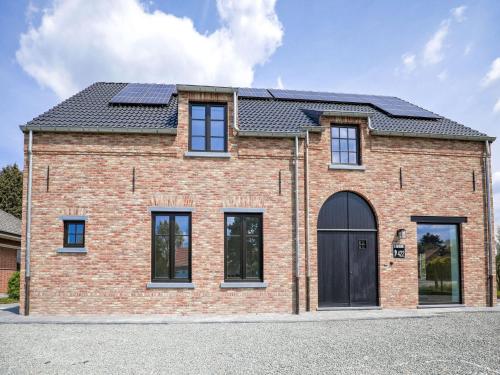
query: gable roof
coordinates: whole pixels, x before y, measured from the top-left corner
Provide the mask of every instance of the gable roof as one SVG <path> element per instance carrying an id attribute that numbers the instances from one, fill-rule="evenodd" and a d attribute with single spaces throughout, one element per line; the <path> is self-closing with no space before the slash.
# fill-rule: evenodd
<path id="1" fill-rule="evenodd" d="M 0 210 L 0 232 L 2 232 L 18 236 L 21 236 L 21 220 L 14 216 L 2 210 Z"/>
<path id="2" fill-rule="evenodd" d="M 285 136 L 296 135 L 304 131 L 304 127 L 319 127 L 319 116 L 331 112 L 347 112 L 352 115 L 357 113 L 361 116 L 370 117 L 370 124 L 374 134 L 454 139 L 481 140 L 494 140 L 494 138 L 444 117 L 428 118 L 403 117 L 390 115 L 374 105 L 349 103 L 278 99 L 273 97 L 257 98 L 241 95 L 238 100 L 238 126 L 242 133 L 252 134 Z M 113 97 L 125 87 L 126 83 L 101 83 L 94 84 L 59 104 L 21 127 L 22 130 L 55 131 L 127 132 L 175 133 L 177 125 L 177 95 L 173 94 L 167 105 L 131 105 L 110 103 Z"/>

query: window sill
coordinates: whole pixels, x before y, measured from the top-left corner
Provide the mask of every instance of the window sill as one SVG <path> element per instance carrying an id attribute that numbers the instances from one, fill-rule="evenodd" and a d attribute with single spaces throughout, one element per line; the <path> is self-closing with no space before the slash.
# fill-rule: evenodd
<path id="1" fill-rule="evenodd" d="M 147 289 L 192 289 L 196 288 L 194 283 L 186 282 L 150 282 L 146 285 Z"/>
<path id="2" fill-rule="evenodd" d="M 220 284 L 220 288 L 225 289 L 230 289 L 249 288 L 267 288 L 268 284 L 267 282 L 223 282 Z"/>
<path id="3" fill-rule="evenodd" d="M 57 253 L 70 253 L 68 254 L 74 253 L 81 254 L 85 254 L 87 253 L 87 249 L 85 247 L 81 248 L 76 248 L 64 247 L 66 248 L 61 248 L 57 249 Z"/>
<path id="4" fill-rule="evenodd" d="M 184 153 L 185 158 L 186 157 L 195 157 L 216 158 L 230 158 L 231 156 L 232 155 L 228 152 L 213 152 L 193 151 L 188 151 Z"/>
<path id="5" fill-rule="evenodd" d="M 340 164 L 329 164 L 329 169 L 332 170 L 352 170 L 363 171 L 367 168 L 363 165 L 358 165 Z"/>
<path id="6" fill-rule="evenodd" d="M 463 304 L 431 304 L 427 305 L 417 305 L 417 309 L 423 309 L 442 308 L 460 308 L 467 307 Z"/>

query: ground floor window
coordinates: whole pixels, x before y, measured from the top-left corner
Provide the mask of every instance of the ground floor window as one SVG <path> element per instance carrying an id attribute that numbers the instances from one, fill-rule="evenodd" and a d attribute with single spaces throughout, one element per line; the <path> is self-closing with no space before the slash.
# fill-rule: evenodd
<path id="1" fill-rule="evenodd" d="M 262 226 L 262 214 L 225 214 L 225 281 L 263 281 Z"/>
<path id="2" fill-rule="evenodd" d="M 85 221 L 78 220 L 69 220 L 64 222 L 64 238 L 63 247 L 85 247 Z"/>
<path id="3" fill-rule="evenodd" d="M 461 302 L 460 257 L 459 234 L 459 228 L 457 224 L 425 224 L 421 223 L 417 225 L 418 257 L 419 299 L 419 304 L 423 305 L 430 304 L 452 304 Z"/>
<path id="4" fill-rule="evenodd" d="M 191 218 L 190 214 L 180 213 L 154 213 L 152 216 L 152 281 L 157 281 L 161 282 L 170 281 L 190 281 L 191 277 Z"/>

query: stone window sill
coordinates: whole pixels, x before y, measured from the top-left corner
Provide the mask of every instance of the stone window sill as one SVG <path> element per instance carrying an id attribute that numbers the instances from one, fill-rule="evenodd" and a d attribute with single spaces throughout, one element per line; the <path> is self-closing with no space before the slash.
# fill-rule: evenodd
<path id="1" fill-rule="evenodd" d="M 73 253 L 78 254 L 85 254 L 87 253 L 87 249 L 85 248 L 59 248 L 58 250 L 57 248 L 57 253 L 65 254 L 69 254 Z"/>
<path id="2" fill-rule="evenodd" d="M 431 305 L 417 305 L 417 309 L 423 309 L 442 308 L 460 308 L 467 307 L 463 304 L 437 304 Z"/>
<path id="3" fill-rule="evenodd" d="M 220 288 L 225 289 L 231 289 L 250 288 L 267 288 L 268 284 L 267 282 L 223 282 L 220 284 Z"/>
<path id="4" fill-rule="evenodd" d="M 196 288 L 194 283 L 186 282 L 151 282 L 147 283 L 147 289 L 192 289 Z"/>
<path id="5" fill-rule="evenodd" d="M 184 153 L 185 158 L 186 157 L 194 157 L 215 158 L 230 158 L 231 154 L 228 152 L 208 152 L 192 151 L 188 151 Z"/>
<path id="6" fill-rule="evenodd" d="M 329 167 L 330 170 L 348 170 L 363 171 L 367 168 L 363 165 L 358 165 L 340 164 L 330 164 Z"/>

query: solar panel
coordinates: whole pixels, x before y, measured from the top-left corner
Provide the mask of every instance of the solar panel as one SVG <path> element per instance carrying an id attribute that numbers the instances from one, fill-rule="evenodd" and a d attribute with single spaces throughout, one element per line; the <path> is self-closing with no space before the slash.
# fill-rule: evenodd
<path id="1" fill-rule="evenodd" d="M 267 89 L 255 88 L 238 88 L 238 95 L 239 97 L 258 98 L 266 98 L 270 99 L 274 98 L 272 96 Z"/>
<path id="2" fill-rule="evenodd" d="M 440 118 L 440 116 L 400 99 L 395 97 L 374 97 L 370 100 L 370 104 L 371 104 L 381 109 L 387 113 L 393 116 L 402 117 L 411 117 L 424 118 L 435 119 Z"/>
<path id="3" fill-rule="evenodd" d="M 369 95 L 351 94 L 342 94 L 323 92 L 288 90 L 270 89 L 269 92 L 277 99 L 293 100 L 316 101 L 361 104 L 368 104 L 376 107 L 393 116 L 402 117 L 413 117 L 435 119 L 440 117 L 429 111 L 423 109 L 412 104 L 395 97 Z"/>
<path id="4" fill-rule="evenodd" d="M 159 105 L 166 105 L 170 100 L 171 96 L 176 92 L 176 85 L 158 84 L 147 84 L 131 83 L 126 86 L 111 99 L 110 103 L 117 104 L 136 104 Z"/>

